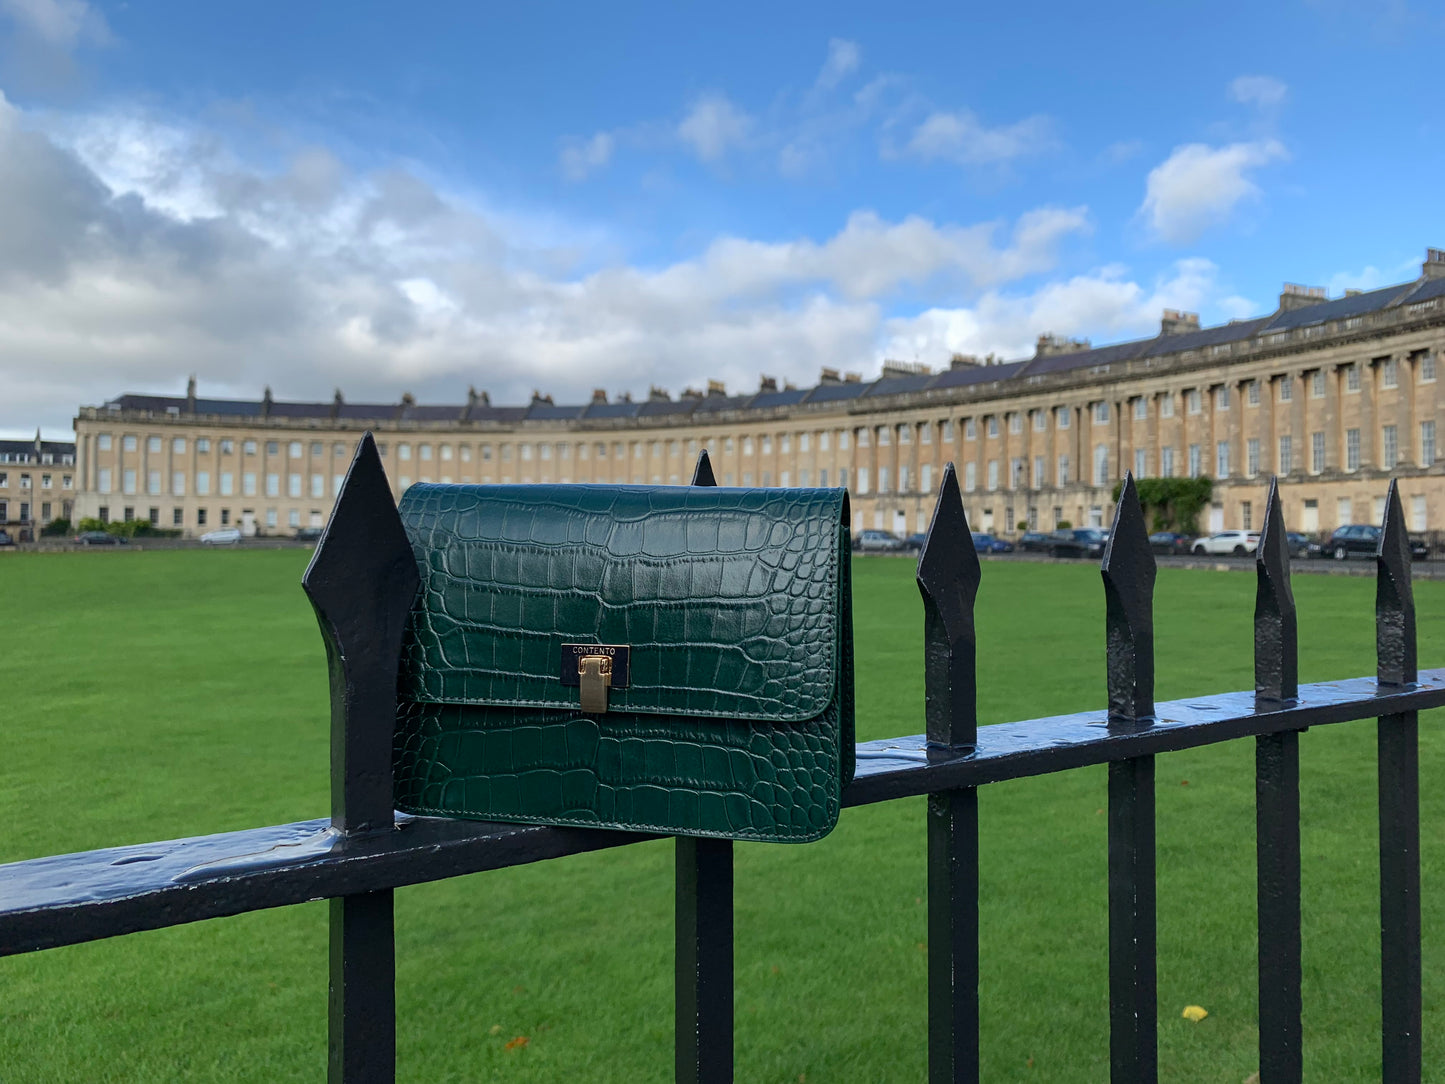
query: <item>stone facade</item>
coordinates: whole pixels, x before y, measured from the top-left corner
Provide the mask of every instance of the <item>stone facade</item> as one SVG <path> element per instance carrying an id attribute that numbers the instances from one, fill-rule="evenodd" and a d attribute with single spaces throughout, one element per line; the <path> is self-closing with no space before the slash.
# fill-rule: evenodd
<path id="1" fill-rule="evenodd" d="M 71 518 L 78 490 L 78 477 L 75 443 L 42 440 L 38 432 L 33 440 L 0 440 L 0 526 L 13 536 L 28 537 L 53 520 Z"/>
<path id="2" fill-rule="evenodd" d="M 496 407 L 476 392 L 456 406 L 349 404 L 338 394 L 332 403 L 198 399 L 193 381 L 186 397 L 124 395 L 99 407 L 82 407 L 75 422 L 79 456 L 78 516 L 143 517 L 194 535 L 225 524 L 264 534 L 323 524 L 358 437 L 372 430 L 397 493 L 414 481 L 686 483 L 699 449 L 709 449 L 720 485 L 849 487 L 856 529 L 880 527 L 904 534 L 925 529 L 945 463 L 955 462 L 970 522 L 978 530 L 1011 531 L 1022 520 L 1041 528 L 1109 522 L 1112 484 L 1130 469 L 1140 476 L 1205 475 L 1215 479 L 1214 499 L 1200 528 L 1259 527 L 1269 476 L 1279 474 L 1287 525 L 1311 533 L 1379 517 L 1389 477 L 1397 477 L 1411 530 L 1445 530 L 1445 462 L 1437 456 L 1436 435 L 1445 435 L 1445 396 L 1439 395 L 1436 368 L 1445 346 L 1445 252 L 1430 250 L 1419 280 L 1330 300 L 1321 290 L 1287 286 L 1274 314 L 1202 330 L 1191 314 L 1167 311 L 1154 338 L 1100 347 L 1045 335 L 1029 360 L 994 364 L 960 357 L 944 372 L 891 364 L 871 383 L 825 370 L 817 387 L 780 389 L 766 377 L 757 393 L 730 396 L 718 385 L 674 399 L 655 389 L 647 400 L 558 405 L 538 394 L 528 406 Z"/>

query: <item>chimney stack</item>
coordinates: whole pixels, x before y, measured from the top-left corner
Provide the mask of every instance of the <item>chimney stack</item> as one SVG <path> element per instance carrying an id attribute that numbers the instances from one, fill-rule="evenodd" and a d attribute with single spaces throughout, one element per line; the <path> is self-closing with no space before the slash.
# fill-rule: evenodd
<path id="1" fill-rule="evenodd" d="M 1426 259 L 1422 267 L 1422 275 L 1428 279 L 1434 279 L 1445 278 L 1445 250 L 1434 248 L 1428 248 Z"/>
<path id="2" fill-rule="evenodd" d="M 726 391 L 724 382 L 716 380 L 709 379 L 707 383 L 707 395 L 710 397 L 715 396 L 726 397 Z"/>
<path id="3" fill-rule="evenodd" d="M 1199 314 L 1170 309 L 1165 309 L 1162 316 L 1160 334 L 1164 336 L 1176 335 L 1200 330 Z"/>
<path id="4" fill-rule="evenodd" d="M 1040 334 L 1037 340 L 1036 351 L 1036 357 L 1045 357 L 1065 355 L 1089 350 L 1092 346 L 1088 338 L 1079 339 L 1060 336 L 1050 333 Z"/>
<path id="5" fill-rule="evenodd" d="M 262 404 L 262 415 L 266 417 L 270 416 L 273 403 L 272 391 L 269 385 L 264 388 Z"/>
<path id="6" fill-rule="evenodd" d="M 1294 311 L 1327 301 L 1327 294 L 1324 287 L 1313 287 L 1292 283 L 1285 283 L 1279 298 L 1279 308 L 1280 312 Z"/>
<path id="7" fill-rule="evenodd" d="M 775 377 L 765 375 L 761 375 L 760 380 L 759 393 L 777 392 L 777 381 Z"/>
<path id="8" fill-rule="evenodd" d="M 819 381 L 820 385 L 835 385 L 842 382 L 840 374 L 836 368 L 821 368 Z"/>
<path id="9" fill-rule="evenodd" d="M 603 404 L 607 403 L 607 395 L 604 388 L 594 388 L 592 392 L 591 401 L 594 404 Z"/>
<path id="10" fill-rule="evenodd" d="M 188 380 L 186 398 L 186 412 L 190 414 L 194 414 L 196 401 L 197 381 L 195 375 L 191 375 Z"/>

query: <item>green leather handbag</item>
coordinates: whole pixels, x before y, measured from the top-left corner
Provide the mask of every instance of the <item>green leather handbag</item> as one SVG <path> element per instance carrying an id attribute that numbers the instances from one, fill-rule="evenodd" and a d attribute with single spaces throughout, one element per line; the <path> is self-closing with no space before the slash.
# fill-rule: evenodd
<path id="1" fill-rule="evenodd" d="M 393 760 L 397 809 L 418 814 L 783 842 L 815 841 L 837 824 L 842 789 L 854 769 L 853 674 L 847 497 L 845 490 L 583 485 L 415 485 L 407 490 L 399 506 L 423 583 L 404 635 Z"/>

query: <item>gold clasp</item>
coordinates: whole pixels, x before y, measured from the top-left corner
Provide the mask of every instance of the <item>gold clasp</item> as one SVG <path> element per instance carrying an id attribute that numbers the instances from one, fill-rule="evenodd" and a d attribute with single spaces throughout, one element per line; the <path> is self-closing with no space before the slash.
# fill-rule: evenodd
<path id="1" fill-rule="evenodd" d="M 608 711 L 608 691 L 612 682 L 612 658 L 605 655 L 583 655 L 578 658 L 577 666 L 580 688 L 581 710 L 588 714 L 602 714 Z"/>

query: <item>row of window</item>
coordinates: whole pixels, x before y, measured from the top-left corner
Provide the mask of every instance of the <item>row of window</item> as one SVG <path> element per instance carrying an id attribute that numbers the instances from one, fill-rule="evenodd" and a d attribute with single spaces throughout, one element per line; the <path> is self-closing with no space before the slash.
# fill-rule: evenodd
<path id="1" fill-rule="evenodd" d="M 18 476 L 18 487 L 22 490 L 28 490 L 32 488 L 32 475 L 28 472 L 21 472 Z M 50 473 L 41 473 L 39 489 L 54 489 L 54 476 Z M 64 474 L 59 477 L 61 481 L 60 488 L 66 490 L 74 489 L 74 479 L 72 474 Z M 0 489 L 9 488 L 10 483 L 9 472 L 0 470 Z"/>
<path id="2" fill-rule="evenodd" d="M 1021 456 L 1009 461 L 1008 488 L 1041 488 L 1048 485 L 1045 456 L 1034 456 L 1031 475 L 1027 474 L 1028 462 Z M 1418 466 L 1430 467 L 1436 458 L 1436 430 L 1434 421 L 1419 423 Z M 1381 428 L 1381 468 L 1389 471 L 1399 464 L 1398 427 L 1390 424 Z M 1360 469 L 1360 430 L 1352 427 L 1345 432 L 1345 470 L 1352 471 Z M 1285 435 L 1278 438 L 1277 474 L 1288 474 L 1295 470 L 1293 436 Z M 1101 444 L 1095 447 L 1093 485 L 1102 486 L 1111 482 L 1108 446 Z M 1311 434 L 1310 472 L 1319 473 L 1326 469 L 1326 433 L 1319 431 Z M 1214 476 L 1222 480 L 1231 476 L 1230 441 L 1217 441 L 1215 448 Z M 1260 439 L 1252 437 L 1245 442 L 1245 476 L 1253 477 L 1261 472 Z M 1188 446 L 1187 476 L 1196 477 L 1203 473 L 1202 445 L 1196 443 Z M 1148 449 L 1134 449 L 1132 469 L 1135 476 L 1150 476 L 1152 466 Z M 1166 446 L 1160 450 L 1159 476 L 1172 477 L 1176 475 L 1175 448 Z M 1071 482 L 1069 455 L 1057 456 L 1054 484 L 1062 488 Z M 977 488 L 977 462 L 969 461 L 964 466 L 964 489 L 971 492 Z M 999 460 L 987 461 L 987 490 L 999 489 Z M 879 492 L 887 492 L 887 471 L 879 471 Z M 860 470 L 860 494 L 866 493 L 866 472 Z M 906 490 L 906 470 L 901 472 L 901 489 Z M 921 488 L 929 490 L 926 480 Z"/>
<path id="3" fill-rule="evenodd" d="M 73 453 L 63 453 L 58 457 L 53 453 L 48 452 L 42 453 L 38 456 L 33 452 L 0 452 L 0 464 L 33 465 L 50 465 L 73 466 L 75 462 L 75 457 Z"/>
<path id="4" fill-rule="evenodd" d="M 24 524 L 30 522 L 33 503 L 28 501 L 11 502 L 0 498 L 0 525 L 10 522 L 10 515 L 13 509 L 18 512 L 17 522 Z M 39 508 L 39 522 L 43 524 L 51 521 L 54 517 L 54 504 L 50 501 L 41 501 Z M 72 502 L 67 500 L 60 503 L 60 512 L 68 518 L 71 512 Z"/>
<path id="5" fill-rule="evenodd" d="M 145 438 L 147 454 L 159 454 L 164 451 L 165 439 L 155 435 Z M 215 441 L 215 449 L 222 455 L 234 455 L 237 442 L 230 438 L 221 438 Z M 99 433 L 96 437 L 96 449 L 101 452 L 111 451 L 114 447 L 113 433 Z M 127 452 L 139 451 L 140 438 L 132 433 L 121 436 L 121 450 Z M 354 448 L 349 442 L 332 442 L 331 452 L 334 457 L 350 457 Z M 188 438 L 174 436 L 170 441 L 172 455 L 185 455 L 188 449 Z M 194 439 L 194 449 L 197 454 L 211 454 L 214 442 L 207 436 Z M 253 456 L 258 454 L 262 442 L 252 439 L 240 440 L 242 455 Z M 306 442 L 290 440 L 287 444 L 288 458 L 302 458 Z M 318 458 L 326 454 L 326 444 L 321 441 L 311 441 L 309 450 L 312 458 Z M 266 455 L 274 457 L 280 455 L 281 442 L 276 440 L 264 441 Z"/>
<path id="6" fill-rule="evenodd" d="M 256 515 L 253 509 L 243 509 L 234 520 L 231 508 L 220 508 L 218 526 L 244 525 L 250 527 L 261 526 L 256 521 Z M 269 529 L 277 529 L 280 525 L 278 509 L 268 508 L 263 511 L 264 526 Z M 209 508 L 197 508 L 195 512 L 194 527 L 211 527 Z M 177 507 L 170 510 L 170 527 L 186 527 L 185 510 Z M 308 526 L 318 528 L 324 525 L 325 513 L 318 509 L 311 509 L 308 516 Z M 302 525 L 302 513 L 297 509 L 287 510 L 287 527 L 299 529 Z M 162 510 L 156 506 L 146 509 L 148 522 L 153 526 L 162 526 Z M 137 518 L 137 507 L 125 505 L 122 509 L 122 520 L 129 523 Z M 111 508 L 103 504 L 96 512 L 100 520 L 107 523 L 111 521 Z"/>
<path id="7" fill-rule="evenodd" d="M 313 472 L 308 477 L 296 471 L 286 475 L 286 496 L 293 498 L 323 498 L 328 496 L 327 476 Z M 264 482 L 264 496 L 281 497 L 282 474 L 272 472 L 261 476 L 254 472 L 241 472 L 239 496 L 259 496 L 258 482 Z M 236 495 L 236 473 L 221 470 L 216 476 L 216 496 Z M 160 495 L 166 492 L 163 471 L 154 469 L 146 472 L 144 492 L 149 495 Z M 120 471 L 120 492 L 124 495 L 138 494 L 139 475 L 136 469 L 127 468 Z M 188 477 L 185 472 L 175 471 L 170 474 L 169 495 L 176 497 L 188 496 Z M 104 496 L 114 492 L 115 474 L 111 468 L 99 468 L 97 472 L 97 492 Z M 195 496 L 212 496 L 212 475 L 210 471 L 197 471 L 194 476 Z M 338 495 L 345 475 L 338 472 L 330 476 L 330 497 Z"/>

